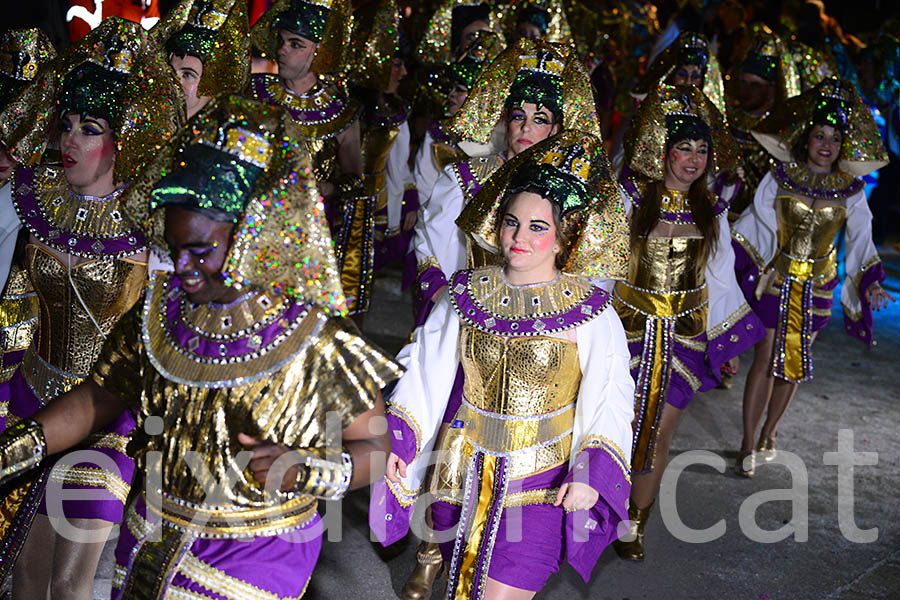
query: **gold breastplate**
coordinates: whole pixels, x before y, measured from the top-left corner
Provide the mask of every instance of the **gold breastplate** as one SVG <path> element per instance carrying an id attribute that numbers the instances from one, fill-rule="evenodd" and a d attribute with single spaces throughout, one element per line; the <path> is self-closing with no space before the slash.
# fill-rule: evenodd
<path id="1" fill-rule="evenodd" d="M 70 374 L 85 375 L 89 372 L 101 349 L 104 339 L 93 320 L 97 322 L 104 334 L 108 334 L 121 316 L 139 299 L 146 276 L 146 265 L 124 260 L 90 260 L 73 266 L 70 271 L 60 259 L 38 246 L 30 244 L 26 248 L 26 267 L 40 302 L 40 317 L 37 354 L 54 368 Z"/>
<path id="2" fill-rule="evenodd" d="M 699 238 L 677 237 L 647 237 L 640 242 L 639 247 L 631 254 L 627 281 L 637 287 L 655 291 L 670 292 L 684 291 L 702 287 L 705 283 L 705 262 L 700 255 L 703 240 Z"/>
<path id="3" fill-rule="evenodd" d="M 834 248 L 833 243 L 845 220 L 847 209 L 843 206 L 830 206 L 813 209 L 796 197 L 789 195 L 782 195 L 777 198 L 778 240 L 779 248 L 792 259 L 811 260 L 827 258 Z"/>
<path id="4" fill-rule="evenodd" d="M 521 477 L 548 469 L 568 459 L 575 413 L 575 405 L 581 377 L 577 346 L 568 340 L 541 336 L 508 338 L 480 331 L 470 326 L 463 326 L 460 339 L 461 360 L 465 376 L 463 407 L 461 413 L 467 440 L 479 449 L 494 454 L 510 455 L 510 476 Z"/>

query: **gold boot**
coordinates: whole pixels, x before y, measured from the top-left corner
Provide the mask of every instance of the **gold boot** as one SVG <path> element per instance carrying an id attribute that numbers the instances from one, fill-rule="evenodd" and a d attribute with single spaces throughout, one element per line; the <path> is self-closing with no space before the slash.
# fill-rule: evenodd
<path id="1" fill-rule="evenodd" d="M 763 433 L 761 433 L 756 449 L 758 458 L 766 462 L 771 462 L 776 457 L 776 444 L 775 437 L 771 437 Z"/>
<path id="2" fill-rule="evenodd" d="M 734 469 L 736 474 L 742 477 L 750 478 L 755 475 L 756 461 L 756 453 L 754 449 L 748 452 L 739 452 L 736 461 Z"/>
<path id="3" fill-rule="evenodd" d="M 417 563 L 415 568 L 402 589 L 402 600 L 424 600 L 431 597 L 433 584 L 443 567 L 443 560 L 438 543 L 424 541 L 418 546 L 416 554 Z"/>
<path id="4" fill-rule="evenodd" d="M 613 542 L 614 549 L 621 559 L 640 561 L 644 560 L 644 528 L 648 517 L 653 505 L 653 501 L 647 508 L 637 508 L 634 504 L 630 504 L 628 511 L 629 520 L 631 522 L 628 535 L 624 536 L 626 541 L 618 539 Z"/>

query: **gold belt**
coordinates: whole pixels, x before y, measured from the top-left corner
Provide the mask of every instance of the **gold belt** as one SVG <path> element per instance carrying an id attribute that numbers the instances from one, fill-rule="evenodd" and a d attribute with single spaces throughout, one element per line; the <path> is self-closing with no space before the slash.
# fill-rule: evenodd
<path id="1" fill-rule="evenodd" d="M 827 256 L 814 259 L 804 259 L 793 257 L 782 252 L 777 255 L 775 262 L 775 266 L 778 272 L 785 276 L 789 276 L 801 281 L 805 281 L 817 277 L 824 276 L 828 279 L 833 278 L 836 271 L 836 252 L 833 248 Z"/>
<path id="2" fill-rule="evenodd" d="M 573 426 L 575 403 L 570 403 L 552 412 L 540 415 L 528 416 L 503 415 L 481 409 L 464 399 L 459 417 L 465 422 L 466 436 L 470 442 L 487 452 L 496 455 L 506 455 L 520 453 L 525 453 L 538 447 L 542 441 L 559 439 L 571 431 Z"/>
<path id="3" fill-rule="evenodd" d="M 39 356 L 32 345 L 26 351 L 21 364 L 21 368 L 26 382 L 38 398 L 42 406 L 61 395 L 69 391 L 80 384 L 86 379 L 87 375 L 69 373 L 55 368 Z"/>
<path id="4" fill-rule="evenodd" d="M 659 292 L 635 287 L 624 281 L 618 281 L 614 290 L 616 296 L 625 304 L 631 308 L 649 317 L 672 317 L 684 315 L 697 310 L 707 302 L 708 292 L 706 284 L 692 290 L 672 292 Z"/>
<path id="5" fill-rule="evenodd" d="M 191 503 L 166 495 L 162 495 L 160 507 L 148 497 L 146 501 L 148 510 L 160 517 L 170 526 L 197 536 L 207 538 L 239 538 L 261 536 L 273 536 L 302 527 L 310 521 L 317 513 L 317 500 L 308 496 L 298 496 L 278 505 L 260 508 L 250 508 L 206 506 Z"/>

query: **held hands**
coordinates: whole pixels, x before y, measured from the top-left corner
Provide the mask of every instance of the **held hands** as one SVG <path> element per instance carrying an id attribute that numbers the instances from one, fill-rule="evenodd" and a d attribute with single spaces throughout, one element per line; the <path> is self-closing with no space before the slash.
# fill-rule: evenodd
<path id="1" fill-rule="evenodd" d="M 566 511 L 583 510 L 591 509 L 595 505 L 599 499 L 599 493 L 590 486 L 586 484 L 577 482 L 565 483 L 561 486 L 556 499 L 553 505 L 558 506 L 562 505 Z"/>
<path id="2" fill-rule="evenodd" d="M 869 305 L 873 310 L 878 311 L 882 308 L 886 308 L 889 302 L 895 301 L 894 297 L 884 290 L 879 283 L 875 282 L 870 285 L 865 291 L 864 295 Z"/>
<path id="3" fill-rule="evenodd" d="M 252 457 L 248 466 L 255 479 L 263 488 L 266 484 L 270 469 L 277 459 L 292 450 L 282 445 L 268 444 L 263 441 L 240 432 L 237 439 L 246 449 L 252 452 Z M 291 490 L 297 481 L 298 473 L 297 465 L 293 465 L 283 473 L 280 491 L 287 492 Z M 272 475 L 277 477 L 278 473 L 273 471 Z"/>
<path id="4" fill-rule="evenodd" d="M 388 458 L 386 472 L 386 476 L 388 480 L 394 483 L 400 483 L 401 477 L 406 477 L 407 471 L 407 464 L 396 454 L 392 452 Z"/>

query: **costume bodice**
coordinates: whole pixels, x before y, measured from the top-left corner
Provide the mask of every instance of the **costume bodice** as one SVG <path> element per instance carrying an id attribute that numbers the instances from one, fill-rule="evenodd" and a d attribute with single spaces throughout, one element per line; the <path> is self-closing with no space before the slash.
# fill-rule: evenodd
<path id="1" fill-rule="evenodd" d="M 56 369 L 72 374 L 85 375 L 89 372 L 102 347 L 104 340 L 120 317 L 132 307 L 140 296 L 147 271 L 147 265 L 127 260 L 105 259 L 94 259 L 74 265 L 70 268 L 57 257 L 41 246 L 30 244 L 26 246 L 26 268 L 39 301 L 40 313 L 37 354 Z"/>
<path id="2" fill-rule="evenodd" d="M 829 206 L 813 209 L 796 196 L 785 194 L 776 198 L 776 206 L 778 225 L 777 230 L 778 246 L 782 254 L 788 254 L 790 259 L 813 260 L 827 257 L 834 248 L 834 240 L 844 223 L 847 209 L 843 206 Z"/>
<path id="3" fill-rule="evenodd" d="M 705 257 L 701 256 L 703 238 L 687 237 L 655 237 L 651 236 L 640 240 L 638 247 L 631 255 L 627 281 L 636 287 L 663 292 L 675 292 L 689 290 L 701 287 L 705 282 Z"/>

